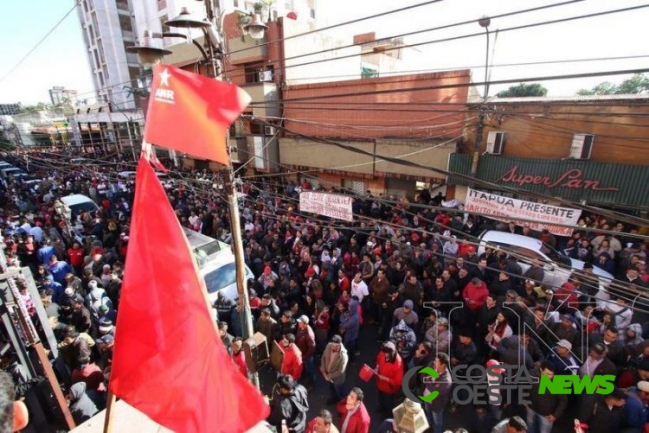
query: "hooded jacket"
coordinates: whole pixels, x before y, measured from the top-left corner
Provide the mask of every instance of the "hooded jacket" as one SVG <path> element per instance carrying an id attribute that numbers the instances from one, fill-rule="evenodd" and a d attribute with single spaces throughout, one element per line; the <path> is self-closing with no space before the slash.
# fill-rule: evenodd
<path id="1" fill-rule="evenodd" d="M 297 382 L 301 377 L 304 365 L 303 364 L 302 354 L 300 350 L 294 342 L 287 348 L 282 348 L 284 352 L 283 362 L 281 368 L 281 374 L 285 374 L 290 375 Z"/>
<path id="2" fill-rule="evenodd" d="M 627 330 L 630 329 L 635 332 L 635 338 L 630 339 L 626 334 L 626 329 L 623 338 L 623 344 L 626 346 L 636 346 L 644 341 L 642 337 L 643 332 L 642 327 L 639 323 L 635 323 L 628 326 Z"/>
<path id="3" fill-rule="evenodd" d="M 360 318 L 358 315 L 358 301 L 352 300 L 349 304 L 349 310 L 340 316 L 340 327 L 344 329 L 343 340 L 347 342 L 353 341 L 358 338 L 359 329 L 360 325 Z"/>
<path id="4" fill-rule="evenodd" d="M 302 385 L 296 384 L 294 390 L 288 394 L 277 394 L 271 408 L 271 413 L 267 420 L 272 425 L 276 427 L 277 431 L 281 431 L 282 420 L 286 420 L 287 426 L 291 432 L 304 432 L 307 422 L 307 414 L 309 410 L 308 395 L 306 390 Z"/>
<path id="5" fill-rule="evenodd" d="M 99 411 L 95 405 L 85 392 L 86 390 L 86 384 L 83 382 L 78 382 L 71 386 L 70 391 L 72 398 L 70 402 L 70 410 L 77 425 L 81 424 L 95 415 Z"/>
<path id="6" fill-rule="evenodd" d="M 384 345 L 391 345 L 392 349 L 395 354 L 395 357 L 392 362 L 386 361 L 384 352 L 379 352 L 376 362 L 378 375 L 376 377 L 377 388 L 382 392 L 386 394 L 395 394 L 399 392 L 401 388 L 404 372 L 402 357 L 396 352 L 396 346 L 392 342 L 388 342 Z M 379 375 L 387 377 L 387 380 L 380 380 Z"/>

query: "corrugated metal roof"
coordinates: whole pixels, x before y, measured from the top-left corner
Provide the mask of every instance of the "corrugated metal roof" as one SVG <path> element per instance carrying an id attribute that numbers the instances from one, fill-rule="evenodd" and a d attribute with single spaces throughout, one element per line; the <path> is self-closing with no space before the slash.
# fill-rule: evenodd
<path id="1" fill-rule="evenodd" d="M 523 158 L 512 158 L 493 155 L 483 155 L 479 160 L 477 177 L 481 180 L 512 188 L 540 193 L 577 201 L 583 200 L 592 203 L 639 208 L 649 208 L 649 196 L 646 191 L 646 185 L 649 185 L 649 166 L 636 166 L 571 159 L 565 160 L 547 160 Z M 448 171 L 459 174 L 470 175 L 472 155 L 451 154 Z M 469 186 L 471 182 L 451 177 L 448 183 Z"/>

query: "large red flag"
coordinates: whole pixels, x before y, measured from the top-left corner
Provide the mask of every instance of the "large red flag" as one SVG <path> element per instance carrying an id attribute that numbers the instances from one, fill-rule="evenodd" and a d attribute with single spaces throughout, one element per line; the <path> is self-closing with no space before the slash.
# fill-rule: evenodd
<path id="1" fill-rule="evenodd" d="M 202 158 L 228 165 L 229 159 L 226 147 L 226 135 L 230 126 L 250 102 L 250 95 L 235 85 L 192 73 L 167 65 L 157 64 L 153 71 L 153 80 L 147 113 L 144 136 L 145 141 Z"/>
<path id="2" fill-rule="evenodd" d="M 143 157 L 139 163 L 136 175 L 136 188 L 128 254 L 116 326 L 115 346 L 110 383 L 111 391 L 156 422 L 178 433 L 189 432 L 217 432 L 230 433 L 243 432 L 267 417 L 269 410 L 261 395 L 235 367 L 218 335 L 208 307 L 204 285 L 197 273 L 197 269 L 184 234 L 165 193 L 154 171 Z"/>

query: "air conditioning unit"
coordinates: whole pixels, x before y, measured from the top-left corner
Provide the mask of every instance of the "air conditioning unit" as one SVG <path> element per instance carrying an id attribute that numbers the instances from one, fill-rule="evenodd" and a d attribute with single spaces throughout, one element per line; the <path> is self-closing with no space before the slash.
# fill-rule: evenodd
<path id="1" fill-rule="evenodd" d="M 276 128 L 271 126 L 265 126 L 264 129 L 264 135 L 269 136 L 275 135 L 276 133 Z"/>
<path id="2" fill-rule="evenodd" d="M 259 71 L 258 76 L 259 83 L 260 82 L 271 82 L 273 79 L 273 72 L 270 70 L 266 70 L 264 71 Z"/>
<path id="3" fill-rule="evenodd" d="M 573 135 L 573 140 L 571 144 L 570 151 L 570 158 L 581 159 L 590 159 L 594 142 L 594 134 L 578 133 Z"/>
<path id="4" fill-rule="evenodd" d="M 495 155 L 500 155 L 504 152 L 505 136 L 505 132 L 499 131 L 492 131 L 488 133 L 486 148 L 486 152 Z"/>

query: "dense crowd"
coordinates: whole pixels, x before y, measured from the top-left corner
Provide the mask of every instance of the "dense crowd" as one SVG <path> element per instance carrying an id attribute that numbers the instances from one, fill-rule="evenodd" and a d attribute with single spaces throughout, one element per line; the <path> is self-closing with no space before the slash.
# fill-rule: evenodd
<path id="1" fill-rule="evenodd" d="M 311 184 L 242 178 L 241 222 L 246 262 L 256 277 L 248 283 L 256 328 L 272 346 L 276 342 L 285 350 L 279 378 L 270 400 L 272 426 L 294 432 L 368 432 L 370 427 L 393 433 L 393 410 L 403 399 L 403 376 L 410 368 L 431 366 L 440 377 L 426 383 L 415 378 L 405 385 L 417 395 L 439 392 L 438 397 L 422 406 L 433 432 L 443 432 L 444 414 L 469 407 L 480 421 L 467 430 L 479 432 L 549 432 L 563 421 L 577 418 L 594 433 L 622 429 L 641 433 L 649 421 L 649 347 L 643 307 L 633 299 L 649 287 L 646 259 L 647 243 L 638 240 L 640 229 L 595 215 L 584 216 L 571 238 L 559 238 L 551 234 L 441 208 L 442 197 L 422 192 L 413 203 L 401 197 L 357 197 L 354 201 L 355 222 L 349 223 L 299 213 L 298 192 L 312 188 Z M 103 408 L 124 266 L 128 250 L 130 209 L 135 185 L 114 174 L 127 167 L 115 163 L 77 171 L 32 165 L 31 170 L 44 179 L 37 189 L 6 179 L 0 196 L 1 218 L 8 263 L 30 266 L 62 355 L 56 368 L 79 422 Z M 483 403 L 458 406 L 453 402 L 450 370 L 460 365 L 524 365 L 537 376 L 613 374 L 616 378 L 615 391 L 607 395 L 572 395 L 540 394 L 536 384 L 531 393 L 531 405 L 499 404 L 492 397 Z M 207 176 L 206 172 L 177 170 L 181 179 L 167 190 L 181 224 L 215 238 L 229 240 L 229 212 L 221 191 L 190 180 Z M 524 273 L 519 263 L 527 258 L 491 245 L 479 251 L 477 237 L 483 230 L 499 230 L 537 238 L 563 254 L 586 262 L 583 270 L 572 272 L 568 281 L 556 288 L 544 284 L 544 267 L 535 260 Z M 222 340 L 242 374 L 248 374 L 244 356 L 239 305 L 221 295 L 216 303 Z M 369 379 L 366 386 L 378 388 L 378 401 L 367 401 L 362 387 L 349 387 L 350 378 L 362 367 L 356 359 L 368 344 L 358 341 L 362 326 L 374 332 L 381 345 L 373 364 L 363 368 Z M 56 199 L 74 193 L 86 194 L 101 206 L 96 214 L 82 213 L 71 224 L 56 212 Z M 330 392 L 331 409 L 309 414 L 308 393 Z M 594 266 L 616 276 L 604 300 Z M 371 419 L 366 404 L 377 405 L 383 419 Z M 70 235 L 69 225 L 82 227 L 83 240 Z M 15 359 L 7 352 L 2 363 L 15 366 Z M 219 184 L 219 174 L 211 174 L 210 182 Z M 28 308 L 34 301 L 22 290 Z"/>

